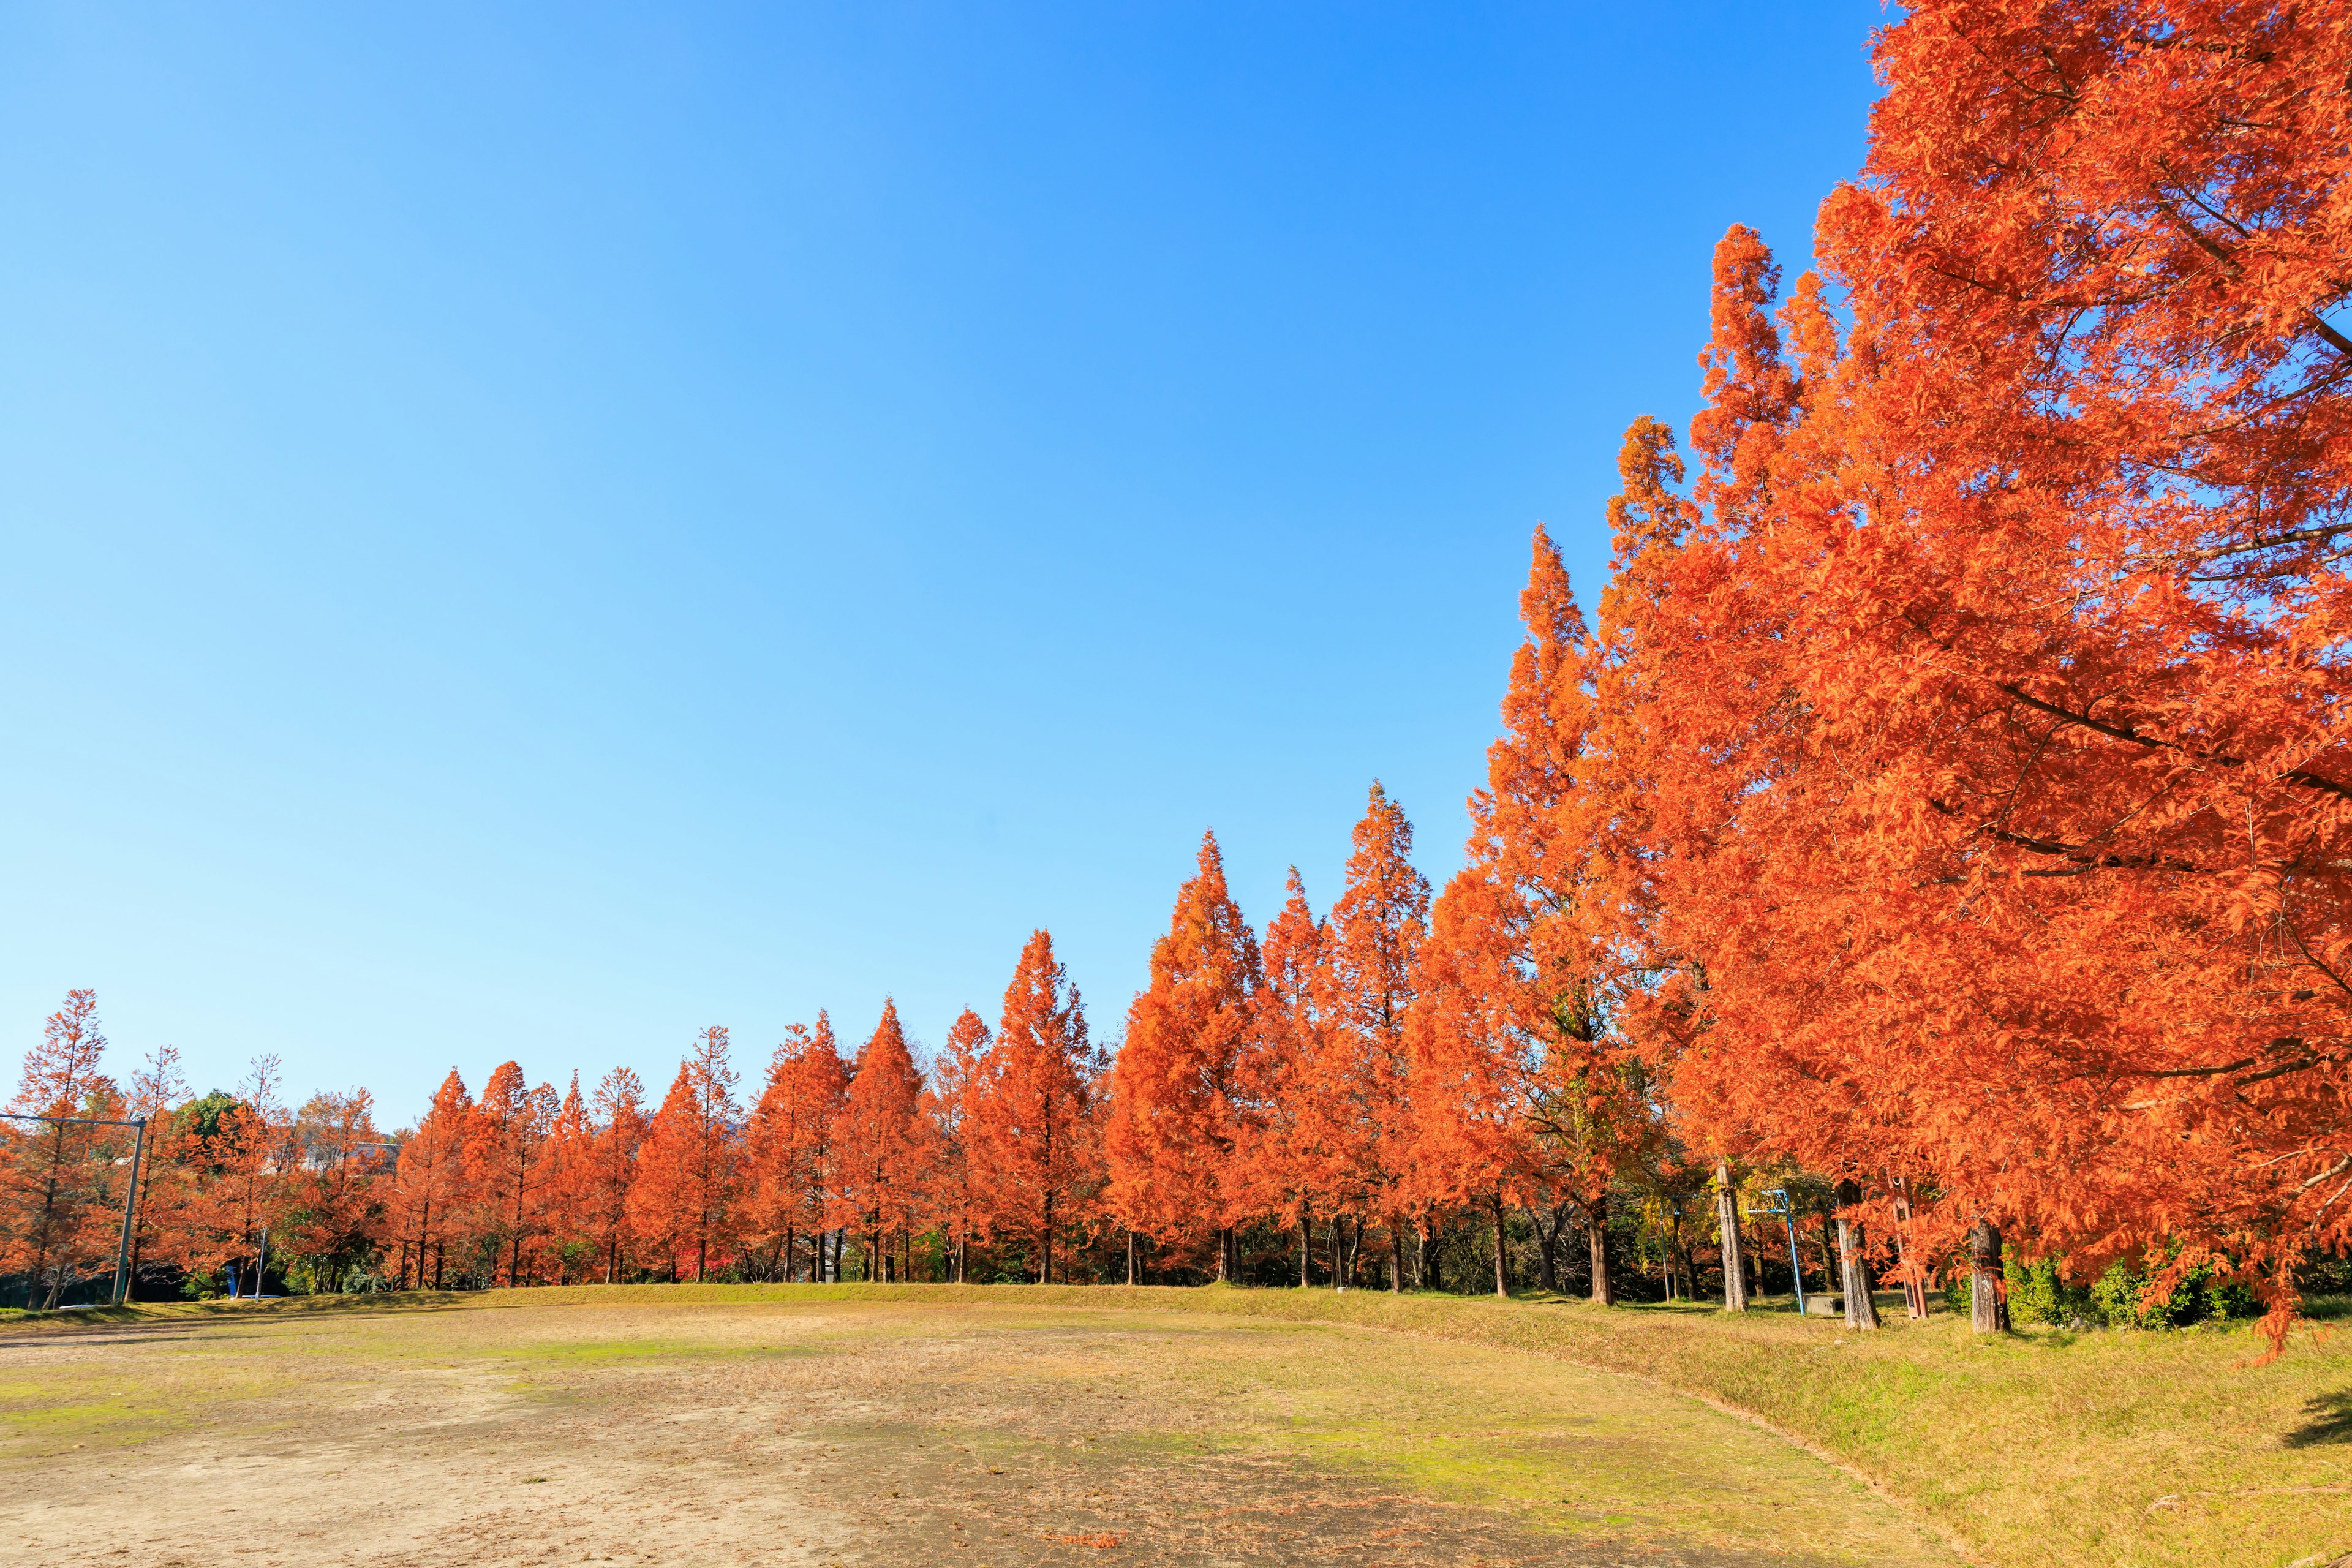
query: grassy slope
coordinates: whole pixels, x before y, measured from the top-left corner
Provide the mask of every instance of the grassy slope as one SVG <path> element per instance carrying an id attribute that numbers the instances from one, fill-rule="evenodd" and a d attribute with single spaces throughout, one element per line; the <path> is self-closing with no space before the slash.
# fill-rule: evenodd
<path id="1" fill-rule="evenodd" d="M 1947 1317 L 1863 1336 L 1781 1311 L 1732 1318 L 1699 1308 L 1594 1308 L 1581 1303 L 1224 1289 L 647 1286 L 565 1292 L 593 1300 L 886 1299 L 1117 1307 L 1346 1323 L 1529 1352 L 1645 1377 L 1759 1419 L 1864 1476 L 1989 1561 L 2010 1567 L 2087 1563 L 2282 1565 L 2352 1550 L 2352 1342 L 2304 1337 L 2270 1367 L 2252 1365 L 2262 1345 L 2246 1331 L 2034 1332 L 1985 1342 Z M 556 1291 L 413 1299 L 419 1306 L 551 1301 Z M 225 1304 L 70 1314 L 76 1319 L 255 1310 Z M 332 1298 L 261 1310 L 334 1310 Z"/>

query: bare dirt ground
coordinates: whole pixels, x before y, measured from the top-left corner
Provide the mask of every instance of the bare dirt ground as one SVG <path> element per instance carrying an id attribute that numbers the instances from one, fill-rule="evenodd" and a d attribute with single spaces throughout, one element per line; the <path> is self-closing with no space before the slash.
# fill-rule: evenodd
<path id="1" fill-rule="evenodd" d="M 1951 1554 L 1864 1488 L 1772 1436 L 1639 1382 L 1528 1357 L 1331 1325 L 1256 1322 L 1120 1309 L 829 1301 L 819 1292 L 748 1304 L 575 1290 L 523 1292 L 457 1306 L 242 1312 L 0 1331 L 0 1561 L 65 1564 L 527 1563 L 1160 1564 L 1720 1564 L 1946 1563 Z"/>

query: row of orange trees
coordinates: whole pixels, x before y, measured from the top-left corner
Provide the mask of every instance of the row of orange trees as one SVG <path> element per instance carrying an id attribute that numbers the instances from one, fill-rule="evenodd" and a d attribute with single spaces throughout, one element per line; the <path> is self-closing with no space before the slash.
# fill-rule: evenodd
<path id="1" fill-rule="evenodd" d="M 1910 1198 L 1916 1236 L 1932 1251 L 1988 1223 L 2083 1271 L 2126 1256 L 2156 1258 L 2152 1291 L 2200 1269 L 2253 1282 L 2281 1333 L 2294 1307 L 2296 1260 L 2352 1242 L 2352 19 L 2343 8 L 2200 0 L 1923 0 L 1880 34 L 1868 163 L 1822 206 L 1811 272 L 1787 289 L 1757 237 L 1735 226 L 1717 250 L 1712 331 L 1687 475 L 1667 428 L 1637 422 L 1624 445 L 1612 581 L 1589 632 L 1557 593 L 1532 594 L 1522 694 L 1541 721 L 1556 788 L 1511 789 L 1497 771 L 1488 853 L 1450 892 L 1475 931 L 1473 967 L 1507 960 L 1522 986 L 1510 1026 L 1554 1050 L 1599 1018 L 1592 1065 L 1650 1074 L 1681 1138 L 1701 1152 L 1790 1158 L 1846 1181 L 1855 1218 Z M 1474 982 L 1471 1008 L 1512 991 Z"/>
<path id="2" fill-rule="evenodd" d="M 2155 1294 L 2196 1271 L 2251 1282 L 2284 1333 L 2302 1259 L 2352 1243 L 2352 687 L 2347 686 L 2352 523 L 2352 24 L 2340 8 L 2194 0 L 1921 0 L 1880 34 L 1868 164 L 1822 206 L 1813 271 L 1788 287 L 1757 236 L 1736 226 L 1718 246 L 1700 409 L 1684 434 L 1643 418 L 1624 437 L 1610 582 L 1589 622 L 1539 531 L 1508 689 L 1464 866 L 1434 900 L 1408 858 L 1409 827 L 1376 787 L 1339 900 L 1318 918 L 1298 888 L 1261 932 L 1235 909 L 1210 840 L 1107 1061 L 1042 932 L 1024 953 L 995 1030 L 966 1012 L 925 1076 L 889 1013 L 852 1062 L 820 1024 L 786 1043 L 748 1108 L 713 1030 L 650 1114 L 625 1074 L 562 1098 L 502 1068 L 474 1102 L 453 1077 L 368 1196 L 394 1275 L 575 1279 L 592 1270 L 829 1272 L 847 1244 L 868 1276 L 993 1247 L 1039 1279 L 1107 1247 L 1240 1273 L 1244 1237 L 1282 1227 L 1416 1279 L 1433 1239 L 1476 1215 L 1502 1286 L 1510 1224 L 1580 1227 L 1604 1298 L 1614 1209 L 1713 1187 L 1726 1298 L 1740 1297 L 1736 1187 L 1755 1170 L 1807 1173 L 1836 1199 L 1849 1286 L 1872 1258 L 1917 1280 L 1970 1236 L 2087 1273 L 2140 1261 Z M 257 1187 L 324 1183 L 321 1145 L 271 1142 L 296 1122 L 246 1095 L 236 1116 L 180 1130 L 164 1226 L 189 1255 L 241 1242 Z"/>
<path id="3" fill-rule="evenodd" d="M 259 1256 L 274 1232 L 277 1246 L 303 1259 L 308 1281 L 328 1289 L 374 1264 L 384 1210 L 376 1182 L 396 1147 L 375 1130 L 369 1092 L 320 1093 L 291 1111 L 280 1105 L 278 1062 L 260 1057 L 236 1092 L 190 1096 L 172 1047 L 159 1047 L 123 1084 L 105 1070 L 106 1046 L 92 991 L 71 992 L 26 1057 L 9 1121 L 0 1121 L 0 1271 L 21 1286 L 20 1305 L 54 1306 L 79 1284 L 127 1265 L 133 1275 L 209 1273 Z"/>

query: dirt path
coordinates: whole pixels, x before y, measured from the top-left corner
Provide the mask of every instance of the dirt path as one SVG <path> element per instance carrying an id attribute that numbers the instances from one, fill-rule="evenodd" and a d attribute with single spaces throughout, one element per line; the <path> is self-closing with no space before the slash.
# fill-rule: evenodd
<path id="1" fill-rule="evenodd" d="M 1627 1379 L 1475 1348 L 1409 1341 L 1340 1327 L 1224 1321 L 1146 1311 L 823 1303 L 598 1305 L 593 1302 L 466 1310 L 234 1316 L 0 1335 L 0 1560 L 48 1563 L 430 1564 L 530 1563 L 982 1564 L 1508 1564 L 1939 1563 L 1949 1555 L 1864 1489 L 1769 1435 Z"/>

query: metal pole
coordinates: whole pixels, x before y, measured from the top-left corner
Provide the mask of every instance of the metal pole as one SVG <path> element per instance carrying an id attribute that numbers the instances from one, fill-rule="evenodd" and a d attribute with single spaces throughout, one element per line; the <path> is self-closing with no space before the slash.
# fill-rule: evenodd
<path id="1" fill-rule="evenodd" d="M 1792 1218 L 1793 1206 L 1785 1189 L 1770 1189 L 1767 1196 L 1778 1201 L 1762 1208 L 1745 1211 L 1751 1214 L 1777 1215 L 1784 1219 L 1790 1256 L 1796 1310 L 1801 1317 L 1805 1313 L 1805 1303 L 1802 1279 Z"/>
<path id="2" fill-rule="evenodd" d="M 133 1222 L 142 1160 L 143 1155 L 143 1139 L 146 1119 L 137 1119 L 133 1155 L 126 1194 L 116 1274 L 110 1306 L 121 1307 L 126 1303 L 129 1288 L 129 1257 L 133 1231 Z"/>
<path id="3" fill-rule="evenodd" d="M 1795 1295 L 1796 1310 L 1801 1317 L 1806 1314 L 1806 1304 L 1796 1237 L 1793 1226 L 1792 1210 L 1784 1210 L 1782 1215 L 1787 1231 Z"/>

